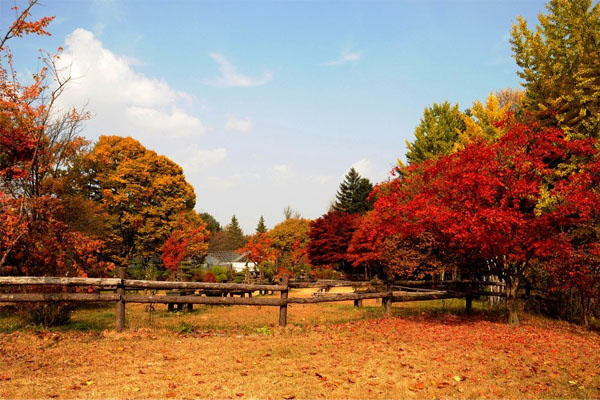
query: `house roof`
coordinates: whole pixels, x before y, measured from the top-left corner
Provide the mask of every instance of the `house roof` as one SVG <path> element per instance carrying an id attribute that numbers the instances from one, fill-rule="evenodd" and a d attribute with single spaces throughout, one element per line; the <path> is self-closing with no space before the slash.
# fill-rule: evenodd
<path id="1" fill-rule="evenodd" d="M 216 263 L 226 263 L 243 262 L 247 262 L 246 253 L 241 254 L 233 250 L 224 250 L 220 251 L 207 252 L 207 259 L 211 258 L 215 260 Z"/>

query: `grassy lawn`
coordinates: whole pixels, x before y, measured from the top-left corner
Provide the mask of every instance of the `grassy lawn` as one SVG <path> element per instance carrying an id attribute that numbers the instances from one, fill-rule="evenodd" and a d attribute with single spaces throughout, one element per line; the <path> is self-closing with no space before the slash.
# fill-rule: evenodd
<path id="1" fill-rule="evenodd" d="M 276 307 L 224 306 L 200 306 L 191 314 L 167 313 L 165 305 L 157 305 L 151 316 L 144 305 L 127 305 L 128 330 L 122 334 L 114 332 L 114 306 L 97 306 L 76 310 L 70 326 L 48 330 L 25 326 L 13 316 L 0 315 L 0 397 L 7 398 L 406 398 L 598 398 L 600 394 L 600 335 L 569 324 L 524 314 L 522 325 L 516 328 L 507 326 L 502 311 L 476 302 L 473 315 L 463 315 L 464 300 L 453 300 L 395 304 L 390 318 L 386 318 L 381 307 L 370 299 L 360 310 L 347 303 L 289 306 L 287 329 L 277 327 L 278 311 Z M 310 291 L 293 291 L 292 296 L 310 295 Z"/>

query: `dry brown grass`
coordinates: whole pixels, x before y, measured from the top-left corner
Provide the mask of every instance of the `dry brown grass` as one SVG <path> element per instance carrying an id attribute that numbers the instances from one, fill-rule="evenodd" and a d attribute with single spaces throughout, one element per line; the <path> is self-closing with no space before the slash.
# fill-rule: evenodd
<path id="1" fill-rule="evenodd" d="M 143 305 L 127 305 L 129 329 L 120 335 L 112 331 L 115 316 L 111 308 L 94 308 L 78 311 L 69 330 L 40 331 L 25 327 L 14 332 L 0 333 L 0 397 L 7 398 L 402 398 L 541 398 L 598 398 L 600 394 L 600 335 L 568 324 L 527 316 L 519 328 L 508 327 L 496 312 L 480 312 L 465 317 L 458 311 L 464 306 L 461 301 L 446 302 L 446 312 L 439 302 L 395 305 L 392 318 L 386 318 L 372 300 L 363 309 L 355 309 L 349 304 L 291 305 L 289 312 L 290 326 L 284 329 L 275 326 L 278 309 L 265 307 L 203 307 L 191 314 L 167 314 L 163 305 L 154 314 L 151 326 Z M 7 316 L 0 318 L 0 329 L 8 330 L 15 322 Z"/>

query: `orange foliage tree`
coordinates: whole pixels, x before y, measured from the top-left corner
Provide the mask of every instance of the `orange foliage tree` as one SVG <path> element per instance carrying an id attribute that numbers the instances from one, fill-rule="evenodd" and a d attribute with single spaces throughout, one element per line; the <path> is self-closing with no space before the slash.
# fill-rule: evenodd
<path id="1" fill-rule="evenodd" d="M 139 142 L 131 137 L 101 136 L 92 150 L 81 161 L 81 171 L 79 186 L 86 195 L 97 202 L 108 216 L 108 232 L 106 239 L 111 260 L 122 265 L 127 265 L 135 259 L 147 265 L 159 252 L 163 245 L 175 230 L 180 229 L 180 214 L 192 212 L 196 198 L 193 188 L 185 179 L 182 168 L 168 158 L 146 148 Z M 201 224 L 200 218 L 196 218 L 197 226 Z M 190 230 L 186 228 L 181 232 Z"/>
<path id="2" fill-rule="evenodd" d="M 0 41 L 0 210 L 2 214 L 0 219 L 0 274 L 73 275 L 103 274 L 112 265 L 101 261 L 102 240 L 73 228 L 65 219 L 64 187 L 60 184 L 68 169 L 78 155 L 86 149 L 87 141 L 78 135 L 80 124 L 90 116 L 82 110 L 69 110 L 62 112 L 56 108 L 56 102 L 69 80 L 55 69 L 56 56 L 47 55 L 42 57 L 44 65 L 33 77 L 33 83 L 26 85 L 21 84 L 13 67 L 11 52 L 7 44 L 10 39 L 30 34 L 50 35 L 46 28 L 54 17 L 46 17 L 30 22 L 31 10 L 37 1 L 31 0 L 23 10 L 15 6 L 16 18 Z"/>
<path id="3" fill-rule="evenodd" d="M 162 247 L 162 252 L 161 257 L 164 267 L 174 272 L 178 270 L 182 262 L 188 259 L 202 259 L 206 256 L 208 249 L 208 238 L 210 234 L 201 218 L 195 212 L 192 211 L 181 214 L 176 221 L 172 232 Z"/>

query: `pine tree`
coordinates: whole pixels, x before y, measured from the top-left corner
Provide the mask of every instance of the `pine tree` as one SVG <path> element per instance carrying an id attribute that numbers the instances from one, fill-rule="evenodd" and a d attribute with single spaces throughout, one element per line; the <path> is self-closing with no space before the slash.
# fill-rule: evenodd
<path id="1" fill-rule="evenodd" d="M 234 214 L 230 223 L 225 227 L 224 232 L 224 246 L 230 250 L 234 250 L 243 247 L 246 243 L 246 239 L 237 219 Z"/>
<path id="2" fill-rule="evenodd" d="M 268 229 L 267 228 L 264 219 L 265 218 L 261 215 L 255 232 L 259 234 L 266 233 Z"/>
<path id="3" fill-rule="evenodd" d="M 363 213 L 373 208 L 373 201 L 368 199 L 368 197 L 373 188 L 373 186 L 367 178 L 361 177 L 359 173 L 352 167 L 346 175 L 344 180 L 340 185 L 340 187 L 336 195 L 336 201 L 333 205 L 333 210 L 349 213 Z"/>

